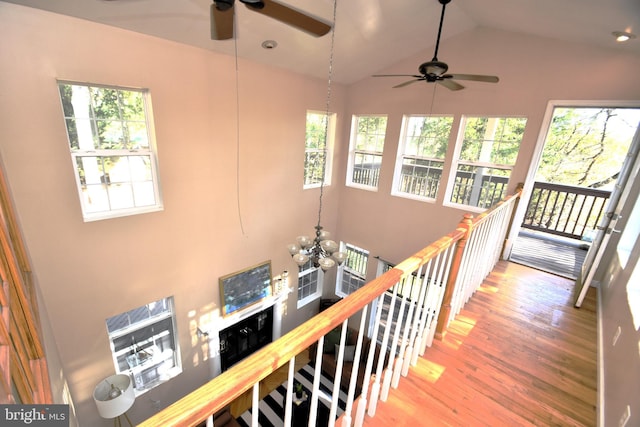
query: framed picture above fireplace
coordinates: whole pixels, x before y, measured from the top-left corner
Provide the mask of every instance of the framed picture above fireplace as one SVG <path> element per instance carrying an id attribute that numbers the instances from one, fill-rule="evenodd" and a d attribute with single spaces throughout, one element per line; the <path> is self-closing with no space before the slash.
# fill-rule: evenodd
<path id="1" fill-rule="evenodd" d="M 219 278 L 220 287 L 222 311 L 224 317 L 258 302 L 272 295 L 271 261 L 266 261 L 259 264 L 225 276 Z"/>

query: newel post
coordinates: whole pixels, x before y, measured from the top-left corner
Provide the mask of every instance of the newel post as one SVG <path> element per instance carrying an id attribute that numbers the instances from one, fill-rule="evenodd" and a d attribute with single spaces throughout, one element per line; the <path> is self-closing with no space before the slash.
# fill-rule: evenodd
<path id="1" fill-rule="evenodd" d="M 524 186 L 524 183 L 521 182 L 517 184 L 515 195 L 516 196 L 511 213 L 509 220 L 500 254 L 502 259 L 508 259 L 511 252 L 512 244 L 509 239 L 517 210 L 521 199 Z"/>
<path id="2" fill-rule="evenodd" d="M 458 226 L 458 229 L 464 229 L 464 235 L 456 244 L 449 274 L 437 323 L 435 337 L 441 341 L 444 337 L 452 308 L 452 300 L 457 280 L 460 270 L 465 247 L 470 236 L 473 227 L 472 214 L 465 214 Z"/>

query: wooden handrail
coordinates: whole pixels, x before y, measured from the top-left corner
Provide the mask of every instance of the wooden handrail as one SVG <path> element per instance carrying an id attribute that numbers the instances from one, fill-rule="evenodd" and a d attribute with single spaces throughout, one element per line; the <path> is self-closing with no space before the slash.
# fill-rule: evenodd
<path id="1" fill-rule="evenodd" d="M 394 268 L 344 299 L 333 305 L 277 340 L 257 351 L 201 387 L 139 425 L 144 427 L 159 426 L 178 426 L 193 425 L 203 421 L 211 414 L 223 408 L 244 392 L 276 370 L 324 336 L 392 286 L 402 277 L 403 272 L 399 268 Z"/>
<path id="2" fill-rule="evenodd" d="M 403 261 L 389 271 L 369 282 L 364 286 L 275 341 L 259 350 L 189 394 L 138 425 L 143 427 L 162 426 L 182 426 L 195 425 L 203 422 L 213 414 L 217 412 L 296 356 L 317 342 L 333 329 L 339 326 L 401 281 L 405 277 L 415 272 L 422 266 L 454 245 L 464 247 L 464 239 L 469 237 L 474 221 L 481 222 L 493 209 L 486 214 L 474 219 L 468 214 L 459 227 Z M 456 279 L 449 277 L 451 292 Z M 520 196 L 518 192 L 504 200 Z"/>
<path id="3" fill-rule="evenodd" d="M 9 309 L 0 318 L 0 372 L 0 403 L 13 403 L 17 401 L 24 403 L 52 403 L 51 389 L 41 334 L 40 322 L 36 296 L 33 286 L 27 251 L 22 238 L 11 200 L 8 186 L 2 168 L 0 168 L 0 273 L 2 284 L 0 295 L 0 304 Z"/>

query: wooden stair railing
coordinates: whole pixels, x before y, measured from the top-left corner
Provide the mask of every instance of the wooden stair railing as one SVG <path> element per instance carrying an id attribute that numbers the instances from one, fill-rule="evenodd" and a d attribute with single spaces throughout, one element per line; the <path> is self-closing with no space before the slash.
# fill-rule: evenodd
<path id="1" fill-rule="evenodd" d="M 377 401 L 386 401 L 391 388 L 396 388 L 401 377 L 410 374 L 410 365 L 415 365 L 436 334 L 443 335 L 450 320 L 477 287 L 476 281 L 491 270 L 498 260 L 515 205 L 521 193 L 520 187 L 514 195 L 508 197 L 475 219 L 467 214 L 456 230 L 441 238 L 277 340 L 251 355 L 207 383 L 140 424 L 144 427 L 159 426 L 186 426 L 199 425 L 206 421 L 207 426 L 213 426 L 213 414 L 221 410 L 247 391 L 253 388 L 252 424 L 257 426 L 259 382 L 289 362 L 289 375 L 285 403 L 285 427 L 291 424 L 291 404 L 295 357 L 315 344 L 319 350 L 323 348 L 325 335 L 341 325 L 342 331 L 337 360 L 329 419 L 329 427 L 334 425 L 344 359 L 345 337 L 349 322 L 359 325 L 351 381 L 348 386 L 346 410 L 339 420 L 342 427 L 361 426 L 366 416 L 375 417 Z M 376 313 L 372 336 L 378 337 L 378 328 L 384 327 L 383 339 L 377 345 L 374 338 L 362 362 L 365 367 L 363 383 L 356 384 L 361 354 L 367 316 L 369 312 Z M 311 395 L 309 425 L 314 427 L 318 400 L 322 351 L 316 351 L 315 374 Z M 399 295 L 398 289 L 402 289 L 407 280 L 419 280 L 421 284 L 418 295 Z M 382 305 L 390 293 L 391 301 L 387 319 L 381 319 Z M 390 321 L 399 299 L 397 323 Z M 356 385 L 361 388 L 360 396 L 355 396 Z"/>
<path id="2" fill-rule="evenodd" d="M 31 269 L 10 198 L 9 189 L 4 176 L 4 171 L 0 168 L 0 278 L 2 282 L 0 292 L 0 403 L 5 404 L 17 403 L 30 404 L 39 404 L 52 403 L 51 389 L 40 329 L 39 313 L 35 291 L 32 281 Z"/>

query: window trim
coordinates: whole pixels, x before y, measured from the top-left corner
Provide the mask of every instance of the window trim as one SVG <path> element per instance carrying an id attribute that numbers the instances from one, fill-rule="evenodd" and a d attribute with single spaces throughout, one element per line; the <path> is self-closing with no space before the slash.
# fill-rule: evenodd
<path id="1" fill-rule="evenodd" d="M 336 113 L 329 112 L 327 116 L 327 112 L 312 110 L 307 110 L 305 118 L 305 132 L 309 113 L 310 114 L 315 114 L 328 117 L 327 129 L 326 142 L 324 150 L 314 149 L 308 149 L 306 145 L 306 137 L 305 140 L 304 160 L 306 161 L 306 156 L 308 152 L 325 152 L 324 183 L 305 184 L 304 179 L 306 175 L 306 170 L 303 170 L 303 189 L 309 189 L 318 188 L 323 185 L 327 186 L 331 185 L 333 166 L 333 155 L 336 130 Z"/>
<path id="2" fill-rule="evenodd" d="M 369 191 L 376 192 L 379 190 L 380 176 L 378 176 L 378 182 L 376 186 L 369 185 L 353 182 L 353 175 L 355 163 L 355 158 L 357 154 L 366 154 L 380 157 L 380 169 L 379 173 L 381 173 L 384 153 L 384 143 L 381 151 L 356 150 L 356 143 L 358 135 L 358 126 L 360 118 L 367 118 L 382 117 L 387 120 L 385 127 L 385 144 L 386 142 L 386 130 L 388 127 L 388 114 L 355 114 L 352 116 L 348 160 L 345 186 L 351 187 Z"/>
<path id="3" fill-rule="evenodd" d="M 455 120 L 455 116 L 446 114 L 431 115 L 417 114 L 407 114 L 403 115 L 401 132 L 397 152 L 391 191 L 392 196 L 400 197 L 413 200 L 430 203 L 436 203 L 438 196 L 442 191 L 443 183 L 446 179 L 445 171 L 447 164 L 447 156 L 446 151 L 448 151 L 449 140 L 453 132 L 453 127 Z M 427 119 L 435 117 L 438 118 L 451 118 L 451 125 L 447 142 L 447 147 L 444 158 L 430 157 L 425 157 L 413 155 L 406 155 L 407 135 L 407 129 L 409 125 L 409 120 L 416 117 Z M 442 163 L 442 170 L 435 197 L 428 197 L 400 191 L 398 188 L 401 180 L 403 163 L 406 158 L 410 158 L 420 160 L 425 160 Z"/>
<path id="4" fill-rule="evenodd" d="M 453 155 L 447 179 L 447 183 L 443 202 L 443 206 L 459 209 L 476 213 L 481 213 L 487 210 L 487 208 L 453 202 L 451 200 L 452 195 L 454 188 L 459 164 L 479 167 L 483 167 L 495 169 L 509 170 L 509 175 L 506 186 L 511 183 L 512 172 L 516 165 L 528 123 L 528 117 L 521 115 L 463 115 L 460 118 Z M 513 165 L 509 165 L 487 162 L 460 160 L 460 155 L 465 136 L 466 123 L 468 118 L 509 119 L 525 119 L 525 127 L 516 158 Z"/>
<path id="5" fill-rule="evenodd" d="M 139 389 L 134 382 L 134 394 L 137 397 L 174 378 L 183 372 L 178 333 L 177 328 L 177 322 L 174 297 L 170 296 L 134 308 L 110 317 L 105 321 L 111 354 L 116 374 L 125 374 L 135 379 L 135 367 L 130 366 L 126 369 L 120 369 L 120 360 L 122 355 L 143 347 L 151 339 L 155 339 L 159 336 L 173 335 L 172 342 L 173 346 L 171 357 L 174 365 L 166 371 L 167 377 L 164 379 L 160 378 L 148 384 L 144 388 Z M 114 317 L 120 316 L 158 302 L 165 302 L 168 308 L 168 310 L 111 332 L 109 330 L 109 325 L 108 321 Z M 115 350 L 116 340 L 125 336 L 134 334 L 139 331 L 147 331 L 150 327 L 153 334 L 153 338 L 146 338 L 141 340 L 137 340 L 127 347 Z M 153 330 L 153 326 L 167 320 L 171 320 L 172 331 L 163 330 L 156 334 Z M 168 358 L 150 364 L 143 368 L 139 368 L 140 372 L 161 366 Z"/>
<path id="6" fill-rule="evenodd" d="M 342 285 L 343 283 L 343 275 L 346 268 L 349 274 L 357 277 L 363 281 L 363 286 L 367 283 L 366 278 L 366 270 L 368 269 L 369 265 L 370 252 L 367 250 L 352 244 L 344 242 L 340 242 L 340 251 L 347 253 L 351 250 L 355 252 L 360 252 L 366 256 L 366 260 L 364 268 L 365 270 L 364 274 L 356 270 L 353 270 L 347 267 L 348 262 L 346 261 L 339 266 L 337 270 L 336 277 L 335 292 L 336 296 L 343 298 L 350 295 L 343 291 Z"/>
<path id="7" fill-rule="evenodd" d="M 84 222 L 89 222 L 160 211 L 164 210 L 158 160 L 158 154 L 150 93 L 149 89 L 64 80 L 56 80 L 58 92 L 63 85 L 70 85 L 113 90 L 139 92 L 143 98 L 145 119 L 148 143 L 148 148 L 139 150 L 121 149 L 74 150 L 69 139 L 69 133 L 66 123 L 68 118 L 65 114 L 60 94 L 60 101 L 63 119 L 65 123 L 65 129 L 73 172 L 82 215 Z M 78 170 L 77 159 L 85 157 L 110 157 L 113 156 L 123 157 L 142 156 L 149 156 L 151 180 L 153 187 L 155 203 L 151 205 L 136 207 L 129 207 L 115 210 L 110 207 L 108 211 L 94 212 L 87 212 L 83 192 L 83 186 Z"/>
<path id="8" fill-rule="evenodd" d="M 315 301 L 321 297 L 323 292 L 324 273 L 320 267 L 311 267 L 301 271 L 299 267 L 298 271 L 297 292 L 296 300 L 297 310 Z M 317 272 L 317 285 L 316 292 L 308 296 L 301 299 L 299 298 L 300 292 L 300 280 L 302 277 L 315 273 L 313 272 Z"/>

